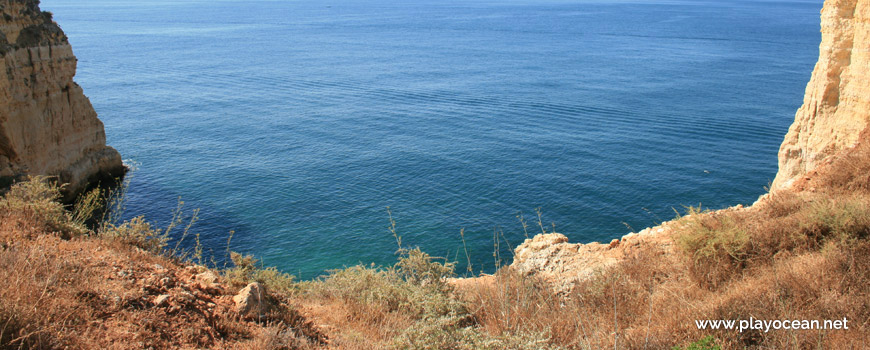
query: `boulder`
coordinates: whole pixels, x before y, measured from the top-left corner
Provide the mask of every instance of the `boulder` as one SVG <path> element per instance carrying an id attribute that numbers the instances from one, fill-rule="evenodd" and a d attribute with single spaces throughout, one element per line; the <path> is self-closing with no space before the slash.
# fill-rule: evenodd
<path id="1" fill-rule="evenodd" d="M 273 309 L 275 304 L 263 285 L 258 282 L 254 282 L 249 284 L 238 293 L 233 299 L 235 306 L 234 310 L 243 317 L 248 318 L 259 319 L 263 317 Z"/>

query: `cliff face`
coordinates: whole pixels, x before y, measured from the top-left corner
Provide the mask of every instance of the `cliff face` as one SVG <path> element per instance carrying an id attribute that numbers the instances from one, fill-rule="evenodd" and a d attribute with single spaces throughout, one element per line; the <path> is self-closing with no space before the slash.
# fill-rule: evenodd
<path id="1" fill-rule="evenodd" d="M 860 0 L 826 0 L 821 13 L 821 26 L 822 38 L 819 58 L 807 87 L 803 104 L 796 114 L 795 121 L 788 132 L 779 152 L 779 171 L 771 188 L 775 190 L 788 187 L 793 180 L 812 170 L 828 157 L 856 143 L 860 134 L 870 122 L 870 1 Z"/>
<path id="2" fill-rule="evenodd" d="M 104 127 L 80 86 L 73 81 L 77 62 L 66 36 L 57 24 L 52 21 L 51 14 L 40 10 L 38 0 L 0 0 L 0 53 L 6 72 L 0 79 L 0 166 L 0 189 L 7 186 L 14 180 L 28 174 L 58 176 L 61 182 L 68 183 L 67 194 L 75 193 L 97 178 L 120 176 L 124 170 L 119 153 L 106 145 Z"/>

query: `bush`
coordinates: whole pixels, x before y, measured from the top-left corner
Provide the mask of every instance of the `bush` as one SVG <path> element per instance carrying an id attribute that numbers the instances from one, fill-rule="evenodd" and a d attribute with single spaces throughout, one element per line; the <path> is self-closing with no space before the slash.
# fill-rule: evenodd
<path id="1" fill-rule="evenodd" d="M 713 212 L 703 211 L 698 208 L 689 208 L 689 216 L 680 218 L 682 224 L 674 235 L 674 240 L 687 259 L 690 273 L 697 282 L 709 288 L 715 288 L 750 267 L 764 266 L 776 257 L 785 254 L 798 254 L 817 250 L 831 242 L 849 242 L 870 237 L 870 200 L 861 195 L 833 195 L 825 193 L 784 194 L 778 193 L 772 195 L 753 210 Z"/>
<path id="2" fill-rule="evenodd" d="M 868 237 L 870 233 L 870 207 L 866 198 L 856 196 L 836 199 L 827 198 L 813 202 L 808 208 L 807 220 L 803 221 L 802 227 L 809 237 L 813 238 L 820 243 L 824 240 L 848 240 Z"/>
<path id="3" fill-rule="evenodd" d="M 100 236 L 110 240 L 116 240 L 142 249 L 154 253 L 162 253 L 167 245 L 168 239 L 168 234 L 152 227 L 148 222 L 146 222 L 143 216 L 139 216 L 124 222 L 121 225 L 107 224 L 100 230 Z"/>
<path id="4" fill-rule="evenodd" d="M 412 249 L 400 249 L 401 256 L 396 264 L 396 268 L 401 277 L 410 283 L 417 285 L 423 285 L 432 286 L 438 289 L 442 289 L 447 288 L 446 279 L 455 276 L 455 263 L 451 262 L 439 263 L 433 257 L 417 248 Z"/>
<path id="5" fill-rule="evenodd" d="M 377 307 L 386 312 L 400 312 L 405 313 L 416 319 L 449 315 L 463 315 L 467 314 L 464 304 L 450 296 L 452 289 L 446 281 L 447 277 L 453 276 L 453 263 L 440 263 L 419 249 L 400 250 L 401 256 L 395 266 L 387 268 L 356 266 L 340 270 L 331 271 L 327 277 L 310 285 L 309 291 L 317 295 L 332 298 L 339 298 Z"/>
<path id="6" fill-rule="evenodd" d="M 690 271 L 698 281 L 708 286 L 715 287 L 743 268 L 747 256 L 750 240 L 750 235 L 740 221 L 730 215 L 703 211 L 699 208 L 689 207 L 689 216 L 682 218 L 683 226 L 675 236 L 674 239 L 680 249 L 691 258 Z"/>
<path id="7" fill-rule="evenodd" d="M 89 233 L 88 228 L 84 224 L 84 220 L 76 220 L 86 215 L 77 215 L 66 210 L 59 200 L 61 196 L 60 187 L 46 176 L 33 176 L 24 181 L 14 184 L 0 201 L 0 208 L 8 215 L 17 215 L 41 224 L 48 231 L 57 233 L 60 237 L 67 239 Z"/>
<path id="8" fill-rule="evenodd" d="M 452 316 L 445 316 L 418 322 L 393 339 L 390 347 L 394 349 L 409 350 L 485 350 L 489 349 L 496 350 L 504 349 L 525 350 L 532 350 L 563 349 L 562 347 L 549 345 L 549 339 L 539 334 L 513 334 L 496 337 L 491 336 L 475 327 L 466 325 L 465 319 Z"/>
<path id="9" fill-rule="evenodd" d="M 250 255 L 245 255 L 235 252 L 231 252 L 230 257 L 235 267 L 224 270 L 224 276 L 230 285 L 236 288 L 240 288 L 252 282 L 258 282 L 267 286 L 270 290 L 285 293 L 290 293 L 295 292 L 297 288 L 294 282 L 294 276 L 290 274 L 280 272 L 274 267 L 262 268 L 258 266 L 258 260 Z"/>

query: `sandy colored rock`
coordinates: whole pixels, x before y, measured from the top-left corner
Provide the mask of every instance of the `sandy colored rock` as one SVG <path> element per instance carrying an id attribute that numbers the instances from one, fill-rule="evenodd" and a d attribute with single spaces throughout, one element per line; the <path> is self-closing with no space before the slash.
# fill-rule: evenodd
<path id="1" fill-rule="evenodd" d="M 585 244 L 575 243 L 569 243 L 567 237 L 559 233 L 541 234 L 526 240 L 515 249 L 515 256 L 510 268 L 514 269 L 524 275 L 538 277 L 553 284 L 555 291 L 566 292 L 577 282 L 584 280 L 625 259 L 637 246 L 645 245 L 667 253 L 672 251 L 673 243 L 669 235 L 671 222 L 662 225 L 626 235 L 607 244 L 594 242 Z"/>
<path id="2" fill-rule="evenodd" d="M 779 170 L 772 185 L 773 190 L 788 187 L 797 178 L 814 169 L 827 158 L 856 143 L 860 134 L 870 122 L 870 1 L 846 0 L 827 0 L 821 12 L 821 27 L 822 39 L 819 48 L 819 58 L 806 89 L 803 105 L 799 109 L 779 151 Z"/>
<path id="3" fill-rule="evenodd" d="M 195 281 L 197 281 L 200 285 L 205 286 L 210 286 L 216 283 L 220 279 L 215 272 L 209 270 L 198 274 L 194 276 Z"/>
<path id="4" fill-rule="evenodd" d="M 152 302 L 154 306 L 159 307 L 167 305 L 170 296 L 166 294 L 162 294 L 154 298 L 153 302 Z"/>
<path id="5" fill-rule="evenodd" d="M 65 189 L 67 194 L 74 194 L 93 180 L 118 176 L 124 173 L 121 158 L 117 151 L 106 145 L 106 138 L 103 125 L 81 87 L 72 80 L 76 70 L 77 60 L 65 35 L 58 25 L 51 20 L 51 15 L 40 10 L 36 0 L 8 0 L 3 2 L 0 18 L 0 53 L 6 74 L 0 79 L 0 168 L 0 188 L 7 186 L 12 180 L 28 175 L 43 175 L 58 176 L 60 181 L 71 184 Z"/>
<path id="6" fill-rule="evenodd" d="M 254 282 L 249 284 L 244 288 L 235 296 L 233 298 L 235 305 L 235 311 L 244 317 L 253 318 L 258 318 L 266 314 L 271 310 L 273 306 L 264 286 L 258 282 Z"/>

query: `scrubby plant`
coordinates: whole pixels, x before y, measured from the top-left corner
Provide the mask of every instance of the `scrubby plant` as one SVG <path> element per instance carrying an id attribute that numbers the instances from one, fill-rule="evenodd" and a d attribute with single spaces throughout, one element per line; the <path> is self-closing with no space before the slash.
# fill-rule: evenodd
<path id="1" fill-rule="evenodd" d="M 449 291 L 445 284 L 426 284 L 415 282 L 415 279 L 408 280 L 395 267 L 385 268 L 354 266 L 344 269 L 331 271 L 327 277 L 308 286 L 308 291 L 320 297 L 337 298 L 351 301 L 379 309 L 383 312 L 401 312 L 407 314 L 416 319 L 454 314 L 458 315 L 466 313 L 464 305 L 450 296 Z"/>
<path id="2" fill-rule="evenodd" d="M 70 212 L 58 201 L 61 197 L 60 187 L 51 178 L 43 176 L 32 176 L 26 180 L 14 184 L 0 201 L 0 208 L 8 214 L 16 214 L 44 225 L 48 231 L 53 232 L 66 239 L 86 234 L 90 231 L 79 218 L 85 216 L 77 211 Z"/>
<path id="3" fill-rule="evenodd" d="M 725 215 L 716 215 L 708 210 L 703 210 L 699 207 L 688 207 L 689 215 L 683 219 L 685 228 L 675 239 L 678 245 L 685 251 L 690 253 L 694 259 L 699 260 L 721 258 L 725 256 L 737 261 L 742 260 L 746 253 L 746 248 L 749 241 L 749 234 L 732 217 Z"/>
<path id="4" fill-rule="evenodd" d="M 849 242 L 870 237 L 870 200 L 865 194 L 832 194 L 819 192 L 811 193 L 774 193 L 752 210 L 737 210 L 718 212 L 689 207 L 687 216 L 679 218 L 674 240 L 680 250 L 687 259 L 690 273 L 696 281 L 709 288 L 715 288 L 750 267 L 767 265 L 772 258 L 786 254 L 798 254 L 817 250 L 831 242 Z"/>
<path id="5" fill-rule="evenodd" d="M 702 284 L 712 287 L 716 287 L 735 273 L 744 265 L 750 240 L 750 235 L 744 227 L 730 215 L 720 215 L 698 207 L 688 207 L 688 216 L 680 218 L 682 227 L 675 236 L 674 239 L 678 246 L 692 261 L 690 265 L 690 271 Z"/>
<path id="6" fill-rule="evenodd" d="M 468 324 L 466 319 L 453 316 L 443 316 L 441 317 L 428 319 L 424 322 L 418 322 L 405 330 L 398 336 L 394 338 L 390 345 L 390 349 L 405 350 L 498 350 L 504 349 L 521 350 L 551 350 L 564 349 L 564 347 L 549 344 L 549 339 L 541 334 L 530 334 L 522 333 L 493 336 L 488 334 L 477 327 Z"/>
<path id="7" fill-rule="evenodd" d="M 442 258 L 435 258 L 424 252 L 419 248 L 411 249 L 400 249 L 400 257 L 395 267 L 400 276 L 408 282 L 417 285 L 425 285 L 440 289 L 447 288 L 446 279 L 455 276 L 455 262 L 449 262 Z M 445 260 L 442 264 L 435 260 L 437 260 Z"/>
<path id="8" fill-rule="evenodd" d="M 146 222 L 143 216 L 138 216 L 119 225 L 107 224 L 100 229 L 100 235 L 106 239 L 115 240 L 138 247 L 144 250 L 155 253 L 163 253 L 169 239 L 168 234 L 165 232 L 153 227 L 150 223 Z"/>
<path id="9" fill-rule="evenodd" d="M 258 282 L 263 284 L 271 290 L 289 294 L 296 291 L 297 288 L 295 284 L 293 275 L 281 272 L 274 267 L 263 267 L 258 265 L 258 261 L 253 255 L 245 255 L 235 252 L 230 252 L 230 256 L 234 266 L 223 271 L 225 277 L 229 284 L 235 288 L 239 288 L 253 282 Z"/>
<path id="10" fill-rule="evenodd" d="M 426 322 L 418 322 L 406 329 L 399 335 L 393 339 L 390 345 L 391 349 L 412 350 L 469 349 L 484 349 L 483 344 L 483 335 L 470 326 L 462 324 L 461 320 L 453 316 L 445 316 L 441 317 L 427 319 Z"/>
<path id="11" fill-rule="evenodd" d="M 70 217 L 71 221 L 79 225 L 92 227 L 99 224 L 95 222 L 97 214 L 105 208 L 106 200 L 104 196 L 104 192 L 99 186 L 89 191 L 80 194 L 76 200 Z"/>
<path id="12" fill-rule="evenodd" d="M 818 241 L 827 240 L 847 240 L 870 237 L 870 201 L 866 197 L 858 196 L 849 196 L 835 199 L 827 198 L 813 202 L 807 208 L 807 220 L 802 221 L 802 227 L 810 237 Z"/>
<path id="13" fill-rule="evenodd" d="M 456 297 L 453 286 L 446 281 L 454 275 L 453 263 L 442 262 L 418 249 L 400 249 L 397 264 L 387 267 L 365 266 L 359 265 L 333 271 L 327 276 L 316 281 L 304 283 L 307 297 L 319 300 L 336 300 L 353 305 L 351 309 L 361 309 L 366 316 L 367 322 L 392 323 L 385 320 L 405 320 L 405 326 L 386 329 L 387 336 L 384 344 L 377 345 L 376 348 L 404 349 L 415 350 L 436 349 L 559 349 L 543 333 L 525 332 L 490 334 L 480 328 L 465 299 Z"/>

